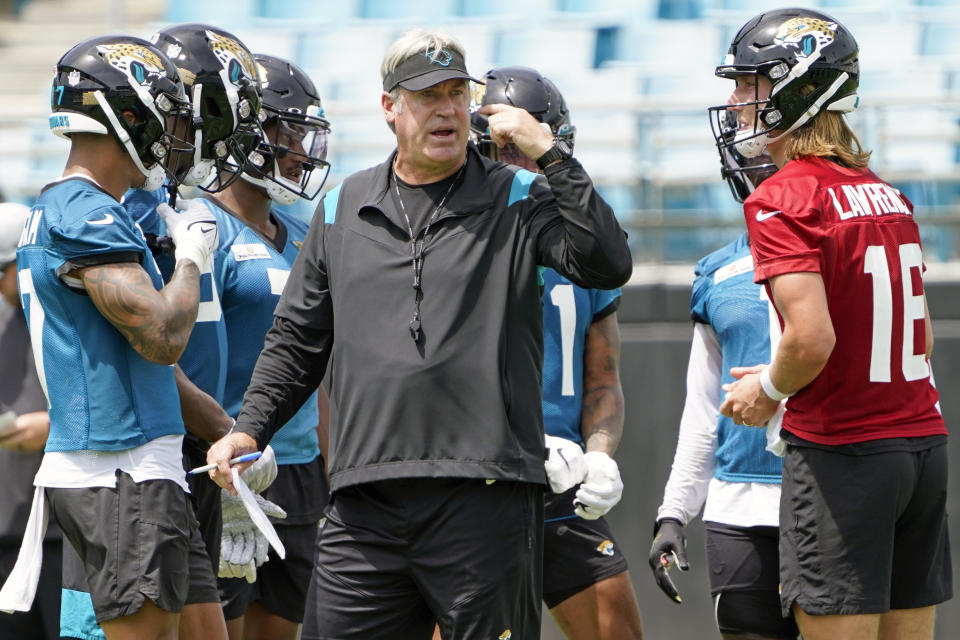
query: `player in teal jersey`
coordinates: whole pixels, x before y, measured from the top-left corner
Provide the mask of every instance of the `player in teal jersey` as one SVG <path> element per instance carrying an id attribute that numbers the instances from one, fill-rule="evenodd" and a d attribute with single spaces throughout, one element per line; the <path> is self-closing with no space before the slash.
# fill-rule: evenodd
<path id="1" fill-rule="evenodd" d="M 215 196 L 202 200 L 220 224 L 220 244 L 214 255 L 211 301 L 202 303 L 199 320 L 180 364 L 186 374 L 203 389 L 219 398 L 229 415 L 236 416 L 266 334 L 273 321 L 274 310 L 307 229 L 307 223 L 277 209 L 276 204 L 291 204 L 299 198 L 313 199 L 322 187 L 329 166 L 325 159 L 329 129 L 317 91 L 309 77 L 294 64 L 268 55 L 255 55 L 263 87 L 263 136 L 240 178 Z M 271 442 L 278 466 L 278 477 L 263 495 L 286 511 L 285 520 L 275 525 L 288 553 L 284 561 L 271 552 L 267 563 L 263 554 L 251 567 L 235 566 L 230 557 L 220 557 L 221 576 L 257 575 L 254 583 L 237 576 L 221 579 L 221 594 L 231 638 L 295 638 L 302 618 L 313 559 L 313 543 L 328 493 L 319 446 L 317 398 L 312 398 L 279 430 Z M 231 537 L 228 509 L 224 509 L 224 539 Z M 226 493 L 225 501 L 236 500 Z"/>
<path id="2" fill-rule="evenodd" d="M 547 494 L 544 540 L 544 600 L 565 635 L 573 640 L 642 637 L 640 614 L 624 558 L 603 515 L 619 501 L 622 488 L 619 472 L 612 456 L 620 440 L 623 424 L 623 400 L 618 371 L 620 340 L 616 314 L 621 290 L 604 291 L 579 287 L 550 268 L 542 269 L 544 350 L 543 375 L 543 414 L 548 446 L 561 445 L 565 455 L 582 456 L 584 474 L 562 487 L 563 479 L 551 477 L 552 492 Z M 524 108 L 572 149 L 575 134 L 564 99 L 553 83 L 530 67 L 503 67 L 487 71 L 481 105 L 502 103 Z M 537 172 L 538 166 L 511 144 L 498 148 L 489 137 L 484 117 L 474 112 L 471 123 L 482 154 Z M 577 465 L 562 468 L 566 475 Z"/>
<path id="3" fill-rule="evenodd" d="M 192 150 L 177 166 L 164 188 L 128 190 L 122 203 L 130 216 L 144 231 L 152 250 L 156 251 L 155 239 L 165 228 L 156 210 L 179 185 L 199 187 L 207 192 L 222 188 L 239 176 L 240 168 L 235 158 L 242 158 L 253 149 L 259 139 L 260 84 L 252 54 L 235 36 L 219 28 L 203 24 L 182 24 L 167 27 L 153 35 L 152 42 L 171 59 L 184 83 L 191 113 Z M 207 551 L 209 570 L 192 572 L 185 611 L 180 620 L 179 631 L 182 638 L 209 638 L 213 628 L 226 632 L 215 579 L 220 543 L 220 510 L 219 489 L 204 478 L 189 476 L 187 480 L 193 505 Z M 175 372 L 182 416 L 187 431 L 183 445 L 184 468 L 203 465 L 207 443 L 220 437 L 228 431 L 233 421 L 220 406 L 219 400 L 196 385 L 176 365 Z M 63 631 L 79 637 L 100 638 L 103 633 L 95 621 L 88 603 L 72 597 L 69 589 L 65 591 L 64 610 L 70 623 Z M 201 300 L 198 319 L 202 320 L 210 306 L 212 262 L 200 272 Z M 170 280 L 174 265 L 170 255 L 157 255 L 157 262 L 164 280 Z M 66 565 L 71 566 L 73 553 L 68 548 Z M 66 582 L 74 582 L 68 570 Z M 80 588 L 81 583 L 67 585 Z"/>
<path id="4" fill-rule="evenodd" d="M 198 308 L 200 271 L 208 262 L 217 237 L 213 216 L 195 207 L 181 214 L 166 206 L 161 209 L 176 247 L 176 267 L 165 287 L 141 231 L 119 202 L 129 187 L 156 188 L 191 160 L 190 109 L 177 70 L 165 55 L 146 41 L 124 36 L 104 36 L 79 43 L 59 60 L 53 84 L 51 130 L 71 140 L 70 154 L 62 177 L 46 187 L 32 210 L 20 242 L 18 259 L 21 299 L 30 325 L 38 371 L 50 404 L 51 430 L 37 480 L 36 511 L 46 496 L 80 564 L 80 574 L 91 588 L 70 594 L 90 604 L 107 637 L 176 638 L 179 613 L 184 608 L 194 552 L 201 545 L 178 457 L 184 431 L 180 416 L 169 411 L 178 401 L 172 367 L 186 345 Z"/>

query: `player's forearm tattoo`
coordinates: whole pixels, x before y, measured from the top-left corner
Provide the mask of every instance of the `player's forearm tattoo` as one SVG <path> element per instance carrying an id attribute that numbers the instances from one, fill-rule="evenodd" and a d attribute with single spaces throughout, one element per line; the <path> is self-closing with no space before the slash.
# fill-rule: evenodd
<path id="1" fill-rule="evenodd" d="M 619 375 L 620 337 L 614 314 L 593 324 L 587 337 L 584 365 L 584 391 L 581 415 L 581 434 L 588 450 L 600 450 L 612 455 L 621 439 L 624 421 L 624 400 Z"/>
<path id="2" fill-rule="evenodd" d="M 168 364 L 176 361 L 184 350 L 197 314 L 199 299 L 199 271 L 192 262 L 184 261 L 178 265 L 169 283 L 160 292 L 155 289 L 147 273 L 137 263 L 121 263 L 85 268 L 82 277 L 87 293 L 100 312 L 129 342 L 140 355 L 152 362 Z"/>

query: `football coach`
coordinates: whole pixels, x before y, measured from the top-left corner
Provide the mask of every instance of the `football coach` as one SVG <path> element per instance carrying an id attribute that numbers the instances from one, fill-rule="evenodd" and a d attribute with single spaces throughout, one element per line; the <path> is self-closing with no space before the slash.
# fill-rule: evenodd
<path id="1" fill-rule="evenodd" d="M 631 275 L 632 261 L 624 232 L 571 150 L 524 110 L 503 103 L 483 106 L 495 144 L 513 143 L 544 170 L 543 176 L 482 157 L 469 139 L 470 81 L 461 44 L 444 32 L 413 29 L 392 42 L 383 59 L 381 107 L 387 124 L 396 136 L 397 148 L 382 164 L 353 174 L 324 196 L 290 274 L 245 397 L 235 430 L 210 448 L 207 461 L 219 465 L 210 477 L 232 492 L 229 459 L 262 448 L 321 383 L 329 363 L 331 501 L 319 536 L 302 637 L 306 640 L 430 639 L 436 620 L 444 638 L 539 638 L 540 625 L 544 471 L 544 442 L 541 403 L 542 331 L 538 266 L 551 267 L 582 287 L 608 289 L 622 286 Z"/>

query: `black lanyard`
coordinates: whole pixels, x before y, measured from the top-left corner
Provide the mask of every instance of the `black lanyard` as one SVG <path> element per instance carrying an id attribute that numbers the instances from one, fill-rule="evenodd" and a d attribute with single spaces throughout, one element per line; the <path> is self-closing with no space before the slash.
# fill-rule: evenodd
<path id="1" fill-rule="evenodd" d="M 399 183 L 395 168 L 393 173 L 395 193 L 405 220 L 411 245 L 411 258 L 414 274 L 413 284 L 414 294 L 414 314 L 409 326 L 412 339 L 418 343 L 421 334 L 420 305 L 423 294 L 421 284 L 422 269 L 427 237 L 431 224 L 435 221 L 442 207 L 458 182 L 466 165 L 466 161 L 461 167 L 442 198 L 429 218 L 418 240 L 414 234 L 412 226 L 400 194 Z"/>

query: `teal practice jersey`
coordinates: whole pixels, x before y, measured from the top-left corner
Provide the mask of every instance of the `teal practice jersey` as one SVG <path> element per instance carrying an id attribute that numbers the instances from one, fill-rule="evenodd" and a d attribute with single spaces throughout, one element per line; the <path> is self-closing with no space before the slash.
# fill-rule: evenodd
<path id="1" fill-rule="evenodd" d="M 172 366 L 151 363 L 139 355 L 119 331 L 96 308 L 78 280 L 72 280 L 68 274 L 78 268 L 108 263 L 135 262 L 144 268 L 156 289 L 162 288 L 163 281 L 139 227 L 115 199 L 92 182 L 80 177 L 73 177 L 45 186 L 31 212 L 17 250 L 19 288 L 22 302 L 28 321 L 38 373 L 49 401 L 51 425 L 46 451 L 100 450 L 115 451 L 136 447 L 162 436 L 184 433 Z"/>
<path id="2" fill-rule="evenodd" d="M 754 283 L 754 266 L 747 235 L 743 234 L 735 241 L 702 258 L 696 266 L 691 298 L 691 315 L 694 321 L 709 325 L 717 335 L 722 348 L 721 385 L 735 380 L 730 373 L 731 367 L 751 366 L 770 362 L 771 347 L 770 338 L 771 311 L 765 288 Z M 743 427 L 734 424 L 732 419 L 718 413 L 715 477 L 723 481 L 777 483 L 781 482 L 782 460 L 766 449 L 766 433 L 764 429 Z"/>
<path id="3" fill-rule="evenodd" d="M 273 323 L 275 307 L 307 230 L 307 224 L 292 216 L 275 210 L 270 214 L 279 231 L 273 242 L 211 200 L 205 197 L 204 202 L 216 216 L 219 232 L 219 246 L 214 255 L 212 273 L 202 274 L 200 308 L 196 325 L 180 364 L 185 373 L 199 387 L 214 397 L 232 417 L 237 417 L 266 333 Z M 278 464 L 296 464 L 310 462 L 319 455 L 316 427 L 318 422 L 317 398 L 314 393 L 293 417 L 279 430 L 270 443 L 275 452 Z"/>
<path id="4" fill-rule="evenodd" d="M 544 289 L 542 297 L 544 345 L 543 381 L 543 408 L 545 432 L 549 435 L 560 437 L 583 444 L 580 427 L 583 392 L 583 366 L 586 337 L 593 322 L 616 311 L 621 294 L 619 289 L 607 291 L 581 288 L 548 267 L 542 271 Z"/>

